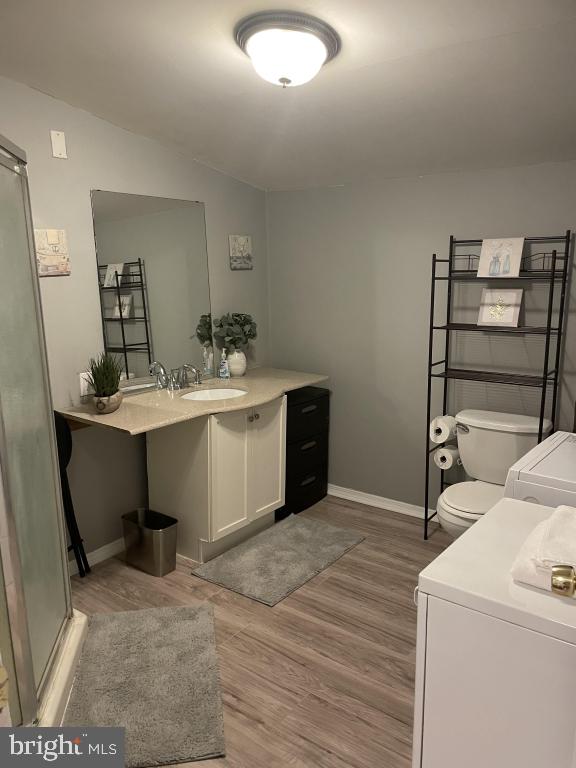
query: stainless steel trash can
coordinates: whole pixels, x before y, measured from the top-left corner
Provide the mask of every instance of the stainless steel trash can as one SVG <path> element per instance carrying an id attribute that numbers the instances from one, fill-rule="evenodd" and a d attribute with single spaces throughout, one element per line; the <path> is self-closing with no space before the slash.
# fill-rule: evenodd
<path id="1" fill-rule="evenodd" d="M 127 563 L 152 575 L 160 577 L 174 570 L 176 565 L 177 519 L 161 513 L 145 508 L 141 508 L 122 515 L 123 529 Z"/>

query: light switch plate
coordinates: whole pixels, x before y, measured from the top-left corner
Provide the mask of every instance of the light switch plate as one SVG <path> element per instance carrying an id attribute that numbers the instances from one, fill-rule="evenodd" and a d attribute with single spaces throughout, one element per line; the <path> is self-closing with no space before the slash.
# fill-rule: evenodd
<path id="1" fill-rule="evenodd" d="M 66 141 L 64 132 L 60 131 L 51 130 L 50 133 L 52 148 L 52 154 L 54 158 L 63 159 L 67 159 Z"/>

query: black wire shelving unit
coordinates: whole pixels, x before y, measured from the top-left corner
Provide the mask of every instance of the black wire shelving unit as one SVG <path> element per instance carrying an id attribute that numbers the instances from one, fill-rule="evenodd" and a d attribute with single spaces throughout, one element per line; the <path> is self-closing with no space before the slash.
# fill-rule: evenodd
<path id="1" fill-rule="evenodd" d="M 571 231 L 567 230 L 565 234 L 557 236 L 525 238 L 525 249 L 540 249 L 535 253 L 528 253 L 523 257 L 519 277 L 477 277 L 479 254 L 457 252 L 463 248 L 480 248 L 483 239 L 458 239 L 450 237 L 448 258 L 442 259 L 433 254 L 432 262 L 427 391 L 424 517 L 424 539 L 428 539 L 430 521 L 437 516 L 437 512 L 430 513 L 429 503 L 430 499 L 431 456 L 441 444 L 431 444 L 429 437 L 429 426 L 432 416 L 433 381 L 437 379 L 443 381 L 442 400 L 442 413 L 448 413 L 448 387 L 450 380 L 471 381 L 528 387 L 540 389 L 539 425 L 538 442 L 542 440 L 545 415 L 548 398 L 551 393 L 550 420 L 556 429 L 558 392 L 567 290 L 570 276 Z M 537 326 L 499 327 L 454 321 L 454 284 L 467 282 L 504 287 L 530 286 L 539 283 L 547 287 L 546 324 Z M 460 332 L 474 332 L 497 335 L 504 334 L 515 336 L 534 335 L 544 337 L 544 349 L 541 369 L 531 374 L 455 367 L 451 366 L 451 335 Z M 446 283 L 446 303 L 445 320 L 441 324 L 436 322 L 437 283 Z M 436 333 L 445 333 L 442 359 L 434 360 Z M 444 471 L 440 470 L 440 494 L 447 486 Z"/>
<path id="2" fill-rule="evenodd" d="M 104 280 L 109 264 L 98 265 L 98 271 L 100 294 L 101 313 L 105 351 L 122 355 L 127 378 L 129 371 L 129 354 L 146 354 L 149 365 L 152 361 L 152 356 L 146 292 L 146 286 L 143 260 L 139 258 L 137 261 L 123 262 L 123 273 L 115 272 L 115 284 L 111 286 L 104 286 Z M 140 295 L 140 302 L 137 310 L 138 314 L 125 316 L 122 307 L 122 295 L 131 294 L 135 292 Z M 114 317 L 109 314 L 111 307 L 106 305 L 105 296 L 109 293 L 114 293 L 119 309 L 119 317 Z M 143 326 L 144 332 L 144 339 L 136 342 L 126 341 L 130 334 L 129 328 L 134 326 Z M 111 339 L 111 329 L 120 327 L 120 336 L 118 340 Z"/>

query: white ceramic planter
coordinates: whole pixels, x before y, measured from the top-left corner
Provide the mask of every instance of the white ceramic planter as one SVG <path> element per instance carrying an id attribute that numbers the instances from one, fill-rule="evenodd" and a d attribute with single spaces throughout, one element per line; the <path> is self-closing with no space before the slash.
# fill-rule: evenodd
<path id="1" fill-rule="evenodd" d="M 119 408 L 123 398 L 123 393 L 119 390 L 114 395 L 103 397 L 99 397 L 95 395 L 93 397 L 94 408 L 98 414 L 108 414 L 114 412 Z"/>
<path id="2" fill-rule="evenodd" d="M 246 354 L 240 350 L 236 350 L 229 354 L 227 358 L 229 366 L 230 375 L 233 377 L 239 377 L 245 375 L 247 364 Z"/>

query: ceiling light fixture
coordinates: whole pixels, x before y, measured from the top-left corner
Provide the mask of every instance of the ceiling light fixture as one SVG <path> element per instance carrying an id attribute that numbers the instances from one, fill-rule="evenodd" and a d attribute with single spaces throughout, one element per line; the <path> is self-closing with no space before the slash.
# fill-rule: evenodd
<path id="1" fill-rule="evenodd" d="M 256 13 L 241 20 L 236 27 L 234 33 L 237 44 L 250 58 L 257 73 L 268 82 L 284 87 L 301 85 L 309 81 L 317 75 L 323 65 L 336 56 L 341 46 L 340 38 L 334 29 L 320 19 L 304 14 L 285 11 Z"/>

